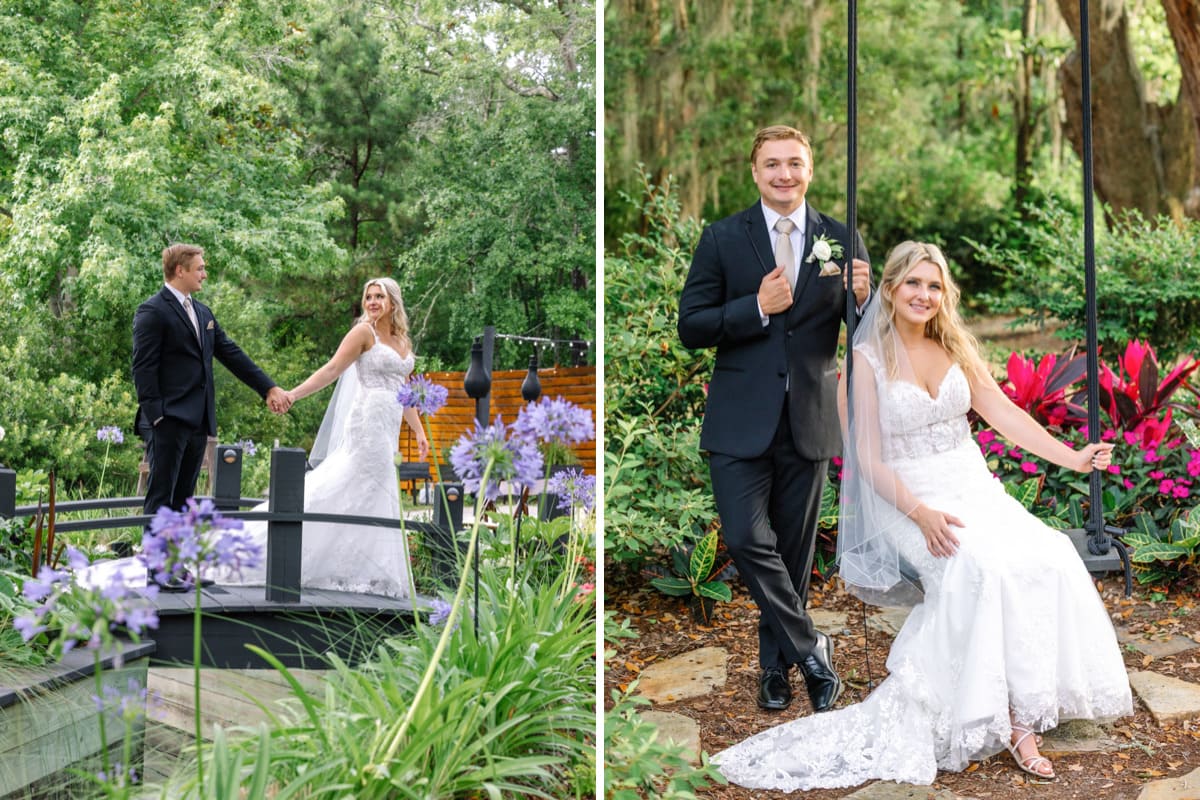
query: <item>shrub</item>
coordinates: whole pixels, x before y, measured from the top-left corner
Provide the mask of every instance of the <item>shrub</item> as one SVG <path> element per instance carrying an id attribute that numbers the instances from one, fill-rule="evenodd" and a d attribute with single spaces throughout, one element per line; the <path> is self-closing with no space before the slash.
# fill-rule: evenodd
<path id="1" fill-rule="evenodd" d="M 688 547 L 716 521 L 706 464 L 699 448 L 699 429 L 704 406 L 704 382 L 711 372 L 713 352 L 688 350 L 680 343 L 676 330 L 678 302 L 700 226 L 695 220 L 682 218 L 670 185 L 655 186 L 643 175 L 642 196 L 636 201 L 647 224 L 646 233 L 628 233 L 620 239 L 620 252 L 606 257 L 606 355 L 605 398 L 608 433 L 605 457 L 605 553 L 615 562 L 639 566 L 646 560 L 672 548 Z"/>
<path id="2" fill-rule="evenodd" d="M 1200 221 L 1190 220 L 1178 225 L 1163 217 L 1150 224 L 1134 211 L 1119 218 L 1109 231 L 1097 231 L 1096 248 L 1098 331 L 1102 352 L 1115 350 L 1134 338 L 1157 342 L 1164 359 L 1200 349 L 1200 258 Z M 1076 216 L 1053 203 L 1045 208 L 1033 210 L 1034 220 L 1027 240 L 1015 245 L 976 245 L 980 260 L 1009 275 L 1009 292 L 993 300 L 995 309 L 1020 313 L 1026 321 L 1062 320 L 1066 326 L 1058 333 L 1067 340 L 1083 339 L 1086 329 L 1083 244 Z"/>
<path id="3" fill-rule="evenodd" d="M 668 740 L 659 739 L 658 727 L 638 716 L 637 707 L 649 705 L 649 700 L 613 689 L 613 707 L 606 713 L 604 721 L 605 746 L 604 795 L 609 800 L 640 800 L 646 796 L 666 800 L 697 800 L 696 790 L 715 784 L 726 785 L 726 781 L 709 762 L 706 753 L 698 768 L 689 761 L 685 748 Z"/>

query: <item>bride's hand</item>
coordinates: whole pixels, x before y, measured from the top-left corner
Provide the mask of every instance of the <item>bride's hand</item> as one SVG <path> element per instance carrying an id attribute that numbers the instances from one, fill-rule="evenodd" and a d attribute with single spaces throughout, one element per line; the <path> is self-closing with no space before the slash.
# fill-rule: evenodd
<path id="1" fill-rule="evenodd" d="M 910 518 L 918 525 L 927 542 L 927 546 L 931 554 L 936 557 L 948 557 L 954 555 L 959 543 L 950 526 L 964 527 L 963 522 L 953 515 L 936 510 L 922 504 L 909 514 Z"/>
<path id="2" fill-rule="evenodd" d="M 1094 469 L 1106 472 L 1111 462 L 1114 445 L 1110 443 L 1095 443 L 1086 446 L 1076 453 L 1077 458 L 1074 469 L 1087 474 Z"/>
<path id="3" fill-rule="evenodd" d="M 419 460 L 424 461 L 428 461 L 430 451 L 428 439 L 423 436 L 418 438 L 417 442 L 418 450 Z"/>

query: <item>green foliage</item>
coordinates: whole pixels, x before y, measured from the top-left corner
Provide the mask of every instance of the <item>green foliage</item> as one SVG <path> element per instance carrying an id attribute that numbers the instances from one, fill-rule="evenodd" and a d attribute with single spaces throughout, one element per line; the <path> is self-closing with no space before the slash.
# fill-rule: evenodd
<path id="1" fill-rule="evenodd" d="M 1178 225 L 1162 218 L 1150 224 L 1135 213 L 1129 213 L 1110 230 L 1096 232 L 1097 305 L 1102 310 L 1098 320 L 1099 343 L 1105 352 L 1121 352 L 1128 341 L 1136 339 L 1153 342 L 1165 363 L 1181 353 L 1200 351 L 1200 262 L 1194 256 L 1200 249 L 1200 221 L 1190 220 Z M 1027 242 L 995 245 L 977 244 L 980 260 L 1005 273 L 1012 292 L 994 299 L 996 309 L 1024 314 L 1023 321 L 1040 321 L 1053 317 L 1067 324 L 1058 334 L 1068 340 L 1084 339 L 1086 320 L 1083 244 L 1075 215 L 1054 204 L 1035 212 L 1037 223 L 1029 229 Z"/>
<path id="2" fill-rule="evenodd" d="M 352 323 L 366 276 L 394 275 L 405 290 L 421 370 L 465 365 L 471 337 L 489 322 L 507 333 L 594 339 L 595 225 L 594 10 L 586 0 L 548 6 L 423 4 L 419 16 L 375 0 L 348 3 L 242 2 L 218 7 L 195 0 L 135 4 L 102 0 L 85 8 L 65 0 L 14 0 L 0 17 L 0 37 L 8 44 L 0 79 L 0 258 L 0 372 L 21 382 L 2 391 L 3 413 L 29 414 L 46 384 L 52 396 L 37 420 L 0 446 L 0 460 L 25 469 L 59 465 L 64 479 L 92 487 L 98 481 L 76 434 L 103 410 L 120 412 L 100 423 L 130 427 L 134 412 L 129 374 L 131 321 L 137 305 L 161 286 L 160 249 L 172 239 L 204 245 L 211 275 L 202 294 L 229 335 L 282 386 L 294 386 L 329 358 Z M 328 394 L 318 394 L 281 419 L 269 414 L 260 399 L 218 367 L 219 439 L 308 445 Z M 135 448 L 130 441 L 109 468 L 125 476 Z M 496 365 L 523 363 L 528 354 L 505 344 Z"/>
<path id="3" fill-rule="evenodd" d="M 678 203 L 669 186 L 654 187 L 644 175 L 640 205 L 650 224 L 646 234 L 627 234 L 622 240 L 620 253 L 606 257 L 605 403 L 607 431 L 605 461 L 605 552 L 614 562 L 638 565 L 660 553 L 687 544 L 716 520 L 706 464 L 699 448 L 700 419 L 704 405 L 704 383 L 711 371 L 714 353 L 683 348 L 676 331 L 678 297 L 684 282 L 692 248 L 701 231 L 695 220 L 680 218 Z"/>
<path id="4" fill-rule="evenodd" d="M 19 470 L 32 468 L 46 472 L 55 469 L 61 486 L 89 486 L 96 489 L 104 460 L 106 442 L 97 440 L 97 430 L 113 424 L 124 431 L 125 441 L 108 449 L 107 481 L 110 488 L 116 485 L 132 489 L 142 452 L 130 427 L 136 405 L 130 383 L 121 375 L 112 375 L 95 384 L 65 372 L 41 377 L 35 371 L 27 339 L 19 336 L 12 345 L 0 344 L 0 364 L 7 378 L 0 382 L 0 406 L 6 435 L 0 442 L 0 461 Z M 45 495 L 47 484 L 43 483 L 40 490 Z"/>
<path id="5" fill-rule="evenodd" d="M 229 742 L 223 763 L 257 764 L 268 759 L 271 782 L 281 786 L 303 786 L 301 796 L 315 798 L 416 798 L 484 795 L 543 797 L 586 796 L 585 783 L 595 763 L 594 650 L 596 631 L 593 605 L 576 601 L 555 582 L 509 585 L 509 571 L 484 566 L 478 627 L 468 618 L 453 633 L 451 645 L 439 663 L 433 690 L 422 697 L 409 733 L 394 750 L 389 750 L 442 631 L 419 625 L 412 637 L 384 642 L 369 662 L 353 667 L 330 655 L 331 670 L 323 696 L 310 695 L 282 665 L 275 665 L 294 688 L 296 707 L 281 719 L 274 714 L 268 740 L 261 731 Z M 259 768 L 239 779 L 245 789 Z M 563 787 L 575 783 L 569 796 Z"/>
<path id="6" fill-rule="evenodd" d="M 642 719 L 637 713 L 638 707 L 650 706 L 649 700 L 634 695 L 636 681 L 625 694 L 614 689 L 612 695 L 613 705 L 604 718 L 605 749 L 604 796 L 609 800 L 640 800 L 646 796 L 666 800 L 697 800 L 696 791 L 714 785 L 726 785 L 727 781 L 709 762 L 705 753 L 700 767 L 693 766 L 684 747 L 668 740 L 660 739 L 657 726 Z"/>
<path id="7" fill-rule="evenodd" d="M 605 90 L 606 126 L 606 235 L 609 247 L 628 231 L 644 230 L 651 221 L 621 195 L 635 192 L 645 171 L 654 183 L 676 182 L 686 215 L 714 219 L 750 205 L 757 197 L 746 162 L 755 129 L 773 123 L 796 124 L 812 138 L 816 170 L 808 198 L 819 210 L 846 217 L 846 5 L 819 1 L 800 7 L 778 0 L 750 4 L 677 3 L 654 6 L 652 12 L 629 2 L 606 6 Z M 1038 69 L 1029 88 L 1030 112 L 1039 122 L 1033 142 L 1033 186 L 1054 195 L 1077 190 L 1077 165 L 1071 153 L 1048 153 L 1051 138 L 1045 121 L 1059 100 L 1055 73 L 1071 42 L 1061 33 L 1039 32 L 1028 42 L 1022 33 L 1020 5 L 954 3 L 947 0 L 888 1 L 859 16 L 859 52 L 857 172 L 858 221 L 877 264 L 897 242 L 911 238 L 940 242 L 958 267 L 969 294 L 994 287 L 998 278 L 965 244 L 964 237 L 988 241 L 1019 225 L 1015 207 L 1014 149 L 1021 60 L 1028 53 L 1036 57 Z"/>
<path id="8" fill-rule="evenodd" d="M 1124 543 L 1132 549 L 1131 561 L 1141 584 L 1170 582 L 1195 569 L 1200 560 L 1200 517 L 1194 508 L 1173 520 L 1169 525 L 1160 526 L 1150 514 L 1142 514 L 1137 517 L 1134 529 L 1123 537 Z"/>
<path id="9" fill-rule="evenodd" d="M 677 548 L 672 554 L 672 563 L 675 575 L 665 575 L 653 578 L 649 581 L 652 586 L 671 596 L 687 596 L 730 602 L 732 598 L 730 587 L 725 583 L 727 563 L 718 564 L 717 559 L 719 539 L 717 530 L 712 530 L 698 540 L 688 553 Z"/>
<path id="10" fill-rule="evenodd" d="M 1040 497 L 1044 479 L 1032 478 L 1023 482 L 1008 481 L 1004 483 L 1006 491 L 1019 502 L 1029 512 L 1043 521 L 1050 527 L 1058 529 L 1068 528 L 1068 520 L 1058 513 L 1060 509 L 1065 512 L 1069 510 L 1069 505 L 1040 503 Z"/>
<path id="11" fill-rule="evenodd" d="M 13 625 L 14 619 L 19 616 L 26 616 L 32 613 L 33 603 L 22 596 L 23 582 L 28 575 L 27 566 L 6 561 L 4 552 L 0 546 L 0 668 L 34 666 L 44 663 L 46 654 L 45 640 L 42 636 L 27 644 Z M 0 526 L 0 537 L 6 537 L 12 528 L 7 522 Z"/>

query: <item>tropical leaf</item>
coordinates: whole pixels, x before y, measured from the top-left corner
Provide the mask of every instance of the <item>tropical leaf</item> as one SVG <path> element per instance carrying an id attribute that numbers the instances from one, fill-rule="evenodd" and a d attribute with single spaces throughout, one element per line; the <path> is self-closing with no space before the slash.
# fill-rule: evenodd
<path id="1" fill-rule="evenodd" d="M 697 585 L 697 589 L 700 596 L 729 603 L 732 599 L 731 588 L 725 583 L 717 581 L 711 581 Z"/>
<path id="2" fill-rule="evenodd" d="M 689 566 L 689 575 L 694 583 L 699 583 L 705 581 L 709 578 L 715 561 L 717 546 L 717 533 L 714 529 L 700 539 L 692 553 Z"/>
<path id="3" fill-rule="evenodd" d="M 1146 563 L 1154 561 L 1160 561 L 1169 562 L 1189 554 L 1189 551 L 1176 545 L 1162 542 L 1150 542 L 1137 547 L 1130 559 L 1135 563 Z"/>
<path id="4" fill-rule="evenodd" d="M 675 596 L 685 596 L 693 593 L 693 584 L 687 579 L 675 577 L 660 577 L 658 578 L 653 578 L 649 581 L 651 585 L 668 595 Z"/>

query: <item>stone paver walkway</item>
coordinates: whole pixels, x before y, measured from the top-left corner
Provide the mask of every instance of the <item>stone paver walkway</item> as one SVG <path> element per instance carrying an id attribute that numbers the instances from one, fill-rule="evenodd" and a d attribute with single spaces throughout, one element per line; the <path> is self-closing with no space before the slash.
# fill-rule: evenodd
<path id="1" fill-rule="evenodd" d="M 655 705 L 664 705 L 723 688 L 726 682 L 728 653 L 724 647 L 706 647 L 655 664 L 642 671 L 637 689 Z M 1130 671 L 1130 684 L 1138 699 L 1145 704 L 1156 722 L 1161 725 L 1200 716 L 1200 685 L 1149 671 Z M 1043 752 L 1050 757 L 1080 752 L 1115 752 L 1129 744 L 1111 736 L 1103 725 L 1080 720 L 1067 722 L 1047 734 Z M 698 763 L 703 745 L 695 719 L 662 710 L 641 711 L 640 717 L 660 727 L 660 736 L 680 744 L 693 761 Z M 961 800 L 951 790 L 878 781 L 847 796 L 847 800 Z M 1186 775 L 1154 781 L 1145 785 L 1136 800 L 1200 800 L 1200 766 Z M 1118 640 L 1146 655 L 1160 658 L 1200 647 L 1195 640 L 1177 635 L 1166 639 L 1155 639 L 1118 627 Z M 868 616 L 868 626 L 894 637 L 906 619 L 909 609 L 887 608 Z M 847 613 L 816 608 L 810 613 L 818 629 L 837 634 L 849 634 Z"/>

